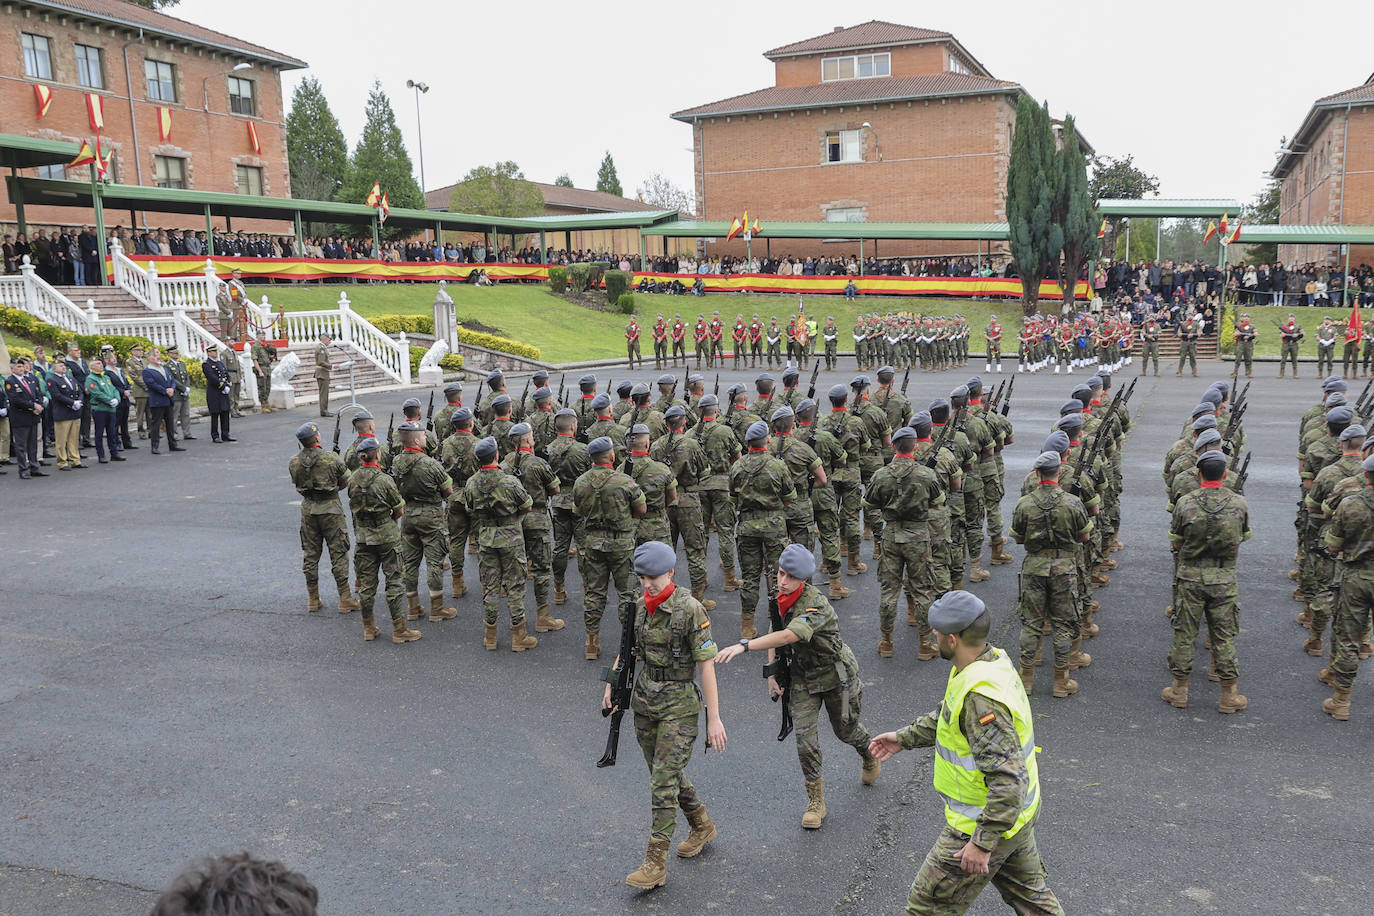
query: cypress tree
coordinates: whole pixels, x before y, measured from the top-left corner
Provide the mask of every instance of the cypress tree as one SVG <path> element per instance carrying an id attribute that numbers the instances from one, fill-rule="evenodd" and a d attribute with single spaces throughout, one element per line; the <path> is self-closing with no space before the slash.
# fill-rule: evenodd
<path id="1" fill-rule="evenodd" d="M 1036 312 L 1040 283 L 1063 247 L 1063 230 L 1052 218 L 1059 177 L 1055 162 L 1055 145 L 1047 106 L 1038 105 L 1026 95 L 1019 100 L 1007 179 L 1006 210 L 1009 227 L 1009 245 L 1022 282 L 1023 314 L 1030 315 Z"/>
<path id="2" fill-rule="evenodd" d="M 1058 168 L 1059 182 L 1055 219 L 1063 231 L 1063 262 L 1059 275 L 1059 283 L 1064 301 L 1072 301 L 1076 281 L 1091 256 L 1096 254 L 1099 246 L 1097 235 L 1100 225 L 1100 218 L 1089 188 L 1086 160 L 1082 152 L 1072 115 L 1066 115 L 1056 160 Z"/>
<path id="3" fill-rule="evenodd" d="M 326 201 L 334 200 L 344 182 L 348 164 L 347 142 L 318 81 L 311 77 L 303 80 L 294 90 L 290 112 L 286 119 L 289 171 L 292 197 Z"/>
<path id="4" fill-rule="evenodd" d="M 622 186 L 619 181 L 614 163 L 609 151 L 607 151 L 599 167 L 596 185 L 596 191 L 613 194 L 617 196 L 623 196 Z"/>

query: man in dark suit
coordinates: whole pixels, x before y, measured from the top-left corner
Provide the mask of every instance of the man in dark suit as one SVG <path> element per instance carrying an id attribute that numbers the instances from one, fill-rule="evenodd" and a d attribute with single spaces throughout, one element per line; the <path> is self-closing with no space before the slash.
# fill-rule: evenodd
<path id="1" fill-rule="evenodd" d="M 12 463 L 10 459 L 11 443 L 9 412 L 9 403 L 4 384 L 0 383 L 0 476 L 8 473 L 4 467 Z"/>
<path id="2" fill-rule="evenodd" d="M 81 233 L 78 235 L 77 242 L 86 285 L 100 286 L 100 273 L 101 269 L 98 240 L 90 226 L 83 226 Z"/>
<path id="3" fill-rule="evenodd" d="M 148 391 L 149 422 L 152 454 L 159 454 L 160 436 L 159 427 L 165 427 L 170 452 L 186 450 L 177 445 L 173 426 L 172 409 L 176 383 L 169 369 L 163 365 L 161 351 L 155 347 L 148 353 L 148 365 L 143 371 L 142 376 Z"/>
<path id="4" fill-rule="evenodd" d="M 20 479 L 48 476 L 40 467 L 38 461 L 38 431 L 43 411 L 43 398 L 36 384 L 28 375 L 32 367 L 32 361 L 25 357 L 17 356 L 11 358 L 11 373 L 5 381 L 4 386 L 9 405 L 12 446 L 14 454 L 19 466 Z"/>
<path id="5" fill-rule="evenodd" d="M 201 365 L 206 384 L 206 399 L 210 422 L 212 441 L 216 443 L 236 441 L 230 434 L 231 396 L 233 385 L 231 376 L 224 359 L 226 352 L 231 359 L 236 357 L 232 350 L 225 345 L 210 350 Z"/>
<path id="6" fill-rule="evenodd" d="M 78 392 L 84 392 L 89 369 L 88 361 L 81 355 L 79 344 L 72 343 L 68 346 L 65 361 L 68 373 L 77 386 Z M 92 448 L 93 444 L 90 438 L 92 419 L 89 405 L 83 403 L 80 420 L 80 448 Z"/>

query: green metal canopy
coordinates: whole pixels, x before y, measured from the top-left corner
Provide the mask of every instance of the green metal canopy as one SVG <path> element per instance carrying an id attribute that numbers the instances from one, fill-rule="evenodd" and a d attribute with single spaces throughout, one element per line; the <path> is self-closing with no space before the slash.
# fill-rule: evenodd
<path id="1" fill-rule="evenodd" d="M 993 241 L 1005 240 L 1009 235 L 1006 222 L 970 223 L 917 223 L 817 221 L 807 222 L 761 221 L 761 230 L 756 239 L 780 238 L 797 239 L 846 239 L 988 240 Z M 729 234 L 731 223 L 723 221 L 671 220 L 642 228 L 642 234 L 651 236 L 721 238 Z"/>
<path id="2" fill-rule="evenodd" d="M 70 142 L 6 134 L 0 134 L 0 166 L 12 169 L 33 168 L 46 165 L 66 164 L 76 157 L 81 145 Z"/>
<path id="3" fill-rule="evenodd" d="M 1262 243 L 1350 245 L 1361 245 L 1374 244 L 1374 226 L 1338 225 L 1256 225 L 1242 224 L 1238 242 L 1255 244 Z"/>
<path id="4" fill-rule="evenodd" d="M 1190 218 L 1205 217 L 1218 217 L 1224 214 L 1239 214 L 1244 206 L 1242 202 L 1230 199 L 1103 199 L 1098 202 L 1098 209 L 1104 217 Z"/>

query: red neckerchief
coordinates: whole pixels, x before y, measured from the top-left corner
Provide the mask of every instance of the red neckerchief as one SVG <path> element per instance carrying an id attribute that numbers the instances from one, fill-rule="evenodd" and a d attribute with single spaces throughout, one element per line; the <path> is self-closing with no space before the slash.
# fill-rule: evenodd
<path id="1" fill-rule="evenodd" d="M 1079 440 L 1071 440 L 1070 443 L 1071 448 L 1073 447 L 1077 447 L 1081 444 Z"/>
<path id="2" fill-rule="evenodd" d="M 896 453 L 894 455 L 894 459 L 901 459 L 914 460 L 914 454 L 908 454 Z"/>
<path id="3" fill-rule="evenodd" d="M 1201 481 L 1200 487 L 1206 489 L 1212 489 L 1221 488 L 1223 485 L 1223 481 L 1219 480 L 1215 481 Z"/>
<path id="4" fill-rule="evenodd" d="M 633 400 L 629 397 L 621 397 L 618 402 L 625 403 L 629 403 Z"/>
<path id="5" fill-rule="evenodd" d="M 636 457 L 647 457 L 650 453 L 647 451 L 631 451 L 629 455 Z"/>
<path id="6" fill-rule="evenodd" d="M 702 416 L 700 419 L 701 422 L 714 422 L 717 418 L 713 415 L 708 416 Z"/>
<path id="7" fill-rule="evenodd" d="M 1342 454 L 1342 458 L 1354 457 L 1358 457 L 1362 456 L 1363 452 L 1358 450 L 1356 451 L 1344 451 Z"/>
<path id="8" fill-rule="evenodd" d="M 378 463 L 370 462 L 362 462 L 362 466 L 380 469 L 380 465 Z"/>
<path id="9" fill-rule="evenodd" d="M 485 464 L 481 466 L 481 469 L 488 469 L 499 470 L 499 464 Z"/>
<path id="10" fill-rule="evenodd" d="M 548 412 L 553 412 L 552 407 L 550 406 L 544 406 L 542 407 L 537 407 L 537 410 Z"/>
<path id="11" fill-rule="evenodd" d="M 457 401 L 449 401 L 448 406 L 458 407 L 462 406 L 461 398 Z"/>
<path id="12" fill-rule="evenodd" d="M 581 399 L 587 400 L 596 398 L 594 394 L 582 394 Z"/>
<path id="13" fill-rule="evenodd" d="M 558 432 L 556 436 L 563 437 L 574 437 L 574 433 L 570 432 Z"/>
<path id="14" fill-rule="evenodd" d="M 858 399 L 865 402 L 869 401 L 869 397 L 867 395 L 863 395 Z"/>
<path id="15" fill-rule="evenodd" d="M 766 448 L 763 448 L 750 446 L 748 451 L 752 453 L 757 452 L 764 453 L 768 452 Z"/>
<path id="16" fill-rule="evenodd" d="M 425 450 L 421 448 L 416 448 L 407 446 L 402 450 L 410 452 L 424 453 Z M 319 446 L 313 446 L 316 447 L 321 447 Z"/>
<path id="17" fill-rule="evenodd" d="M 646 590 L 643 595 L 643 598 L 648 615 L 652 618 L 656 609 L 669 599 L 675 590 L 675 583 L 670 581 L 667 585 L 658 595 L 654 596 L 649 595 Z"/>
<path id="18" fill-rule="evenodd" d="M 845 412 L 847 411 L 847 408 L 843 406 L 838 406 L 836 407 L 832 407 L 832 413 Z"/>
<path id="19" fill-rule="evenodd" d="M 929 442 L 933 442 L 933 439 L 929 437 L 919 438 L 918 436 L 917 442 L 920 443 L 924 442 L 928 443 Z"/>
<path id="20" fill-rule="evenodd" d="M 322 448 L 322 445 L 318 444 L 314 444 L 316 445 L 307 446 L 310 448 L 314 448 L 319 449 L 317 448 Z"/>
<path id="21" fill-rule="evenodd" d="M 799 598 L 804 588 L 804 584 L 791 593 L 778 595 L 778 603 L 780 616 L 784 618 Z"/>
<path id="22" fill-rule="evenodd" d="M 944 427 L 947 423 L 933 422 L 932 424 L 933 428 L 939 429 Z"/>
<path id="23" fill-rule="evenodd" d="M 1045 486 L 1050 485 L 1057 486 L 1059 482 L 1056 480 L 1041 480 L 1037 482 L 1039 486 Z"/>
<path id="24" fill-rule="evenodd" d="M 613 420 L 614 418 L 609 415 L 599 415 L 594 419 L 599 420 Z"/>
<path id="25" fill-rule="evenodd" d="M 790 437 L 794 434 L 790 432 L 781 432 L 777 433 L 778 436 L 783 437 Z"/>
<path id="26" fill-rule="evenodd" d="M 519 452 L 528 453 L 532 453 L 532 448 L 528 446 L 520 446 L 518 449 Z"/>
<path id="27" fill-rule="evenodd" d="M 609 462 L 594 461 L 592 466 L 598 467 L 613 468 L 613 464 Z"/>
<path id="28" fill-rule="evenodd" d="M 981 406 L 981 398 L 970 398 L 967 406 Z"/>
<path id="29" fill-rule="evenodd" d="M 1090 400 L 1089 407 L 1102 406 L 1101 401 L 1099 400 Z"/>

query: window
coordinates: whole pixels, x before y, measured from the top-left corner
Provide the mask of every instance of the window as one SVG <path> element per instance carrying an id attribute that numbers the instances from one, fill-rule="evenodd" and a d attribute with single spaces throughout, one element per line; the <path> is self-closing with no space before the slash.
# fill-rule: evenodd
<path id="1" fill-rule="evenodd" d="M 25 76 L 33 78 L 51 80 L 53 76 L 49 41 L 47 37 L 26 33 L 22 33 L 22 46 L 24 58 Z"/>
<path id="2" fill-rule="evenodd" d="M 862 208 L 854 207 L 849 208 L 831 208 L 826 213 L 826 221 L 831 222 L 863 222 L 863 213 Z"/>
<path id="3" fill-rule="evenodd" d="M 262 183 L 262 169 L 258 167 L 240 165 L 236 167 L 236 189 L 238 193 L 259 196 L 264 194 Z"/>
<path id="4" fill-rule="evenodd" d="M 829 81 L 890 76 L 890 53 L 824 58 L 822 62 L 822 81 Z"/>
<path id="5" fill-rule="evenodd" d="M 251 80 L 229 77 L 228 81 L 230 110 L 232 113 L 251 116 L 255 115 L 254 85 Z"/>
<path id="6" fill-rule="evenodd" d="M 77 69 L 77 81 L 81 86 L 93 89 L 104 89 L 101 49 L 97 47 L 79 44 L 75 44 L 75 50 Z"/>
<path id="7" fill-rule="evenodd" d="M 953 73 L 960 74 L 969 75 L 971 72 L 968 67 L 963 61 L 951 54 L 948 59 L 948 71 Z"/>
<path id="8" fill-rule="evenodd" d="M 146 89 L 148 99 L 157 101 L 176 102 L 174 66 L 169 63 L 151 60 L 145 60 Z"/>
<path id="9" fill-rule="evenodd" d="M 160 188 L 167 188 L 182 189 L 186 188 L 185 173 L 185 160 L 177 157 L 163 156 L 154 156 L 154 164 L 156 185 Z"/>
<path id="10" fill-rule="evenodd" d="M 857 130 L 830 131 L 826 136 L 827 162 L 833 163 L 862 161 L 861 148 L 861 132 Z"/>
<path id="11" fill-rule="evenodd" d="M 67 178 L 65 165 L 59 164 L 49 165 L 38 166 L 36 170 L 38 178 L 63 180 Z"/>

